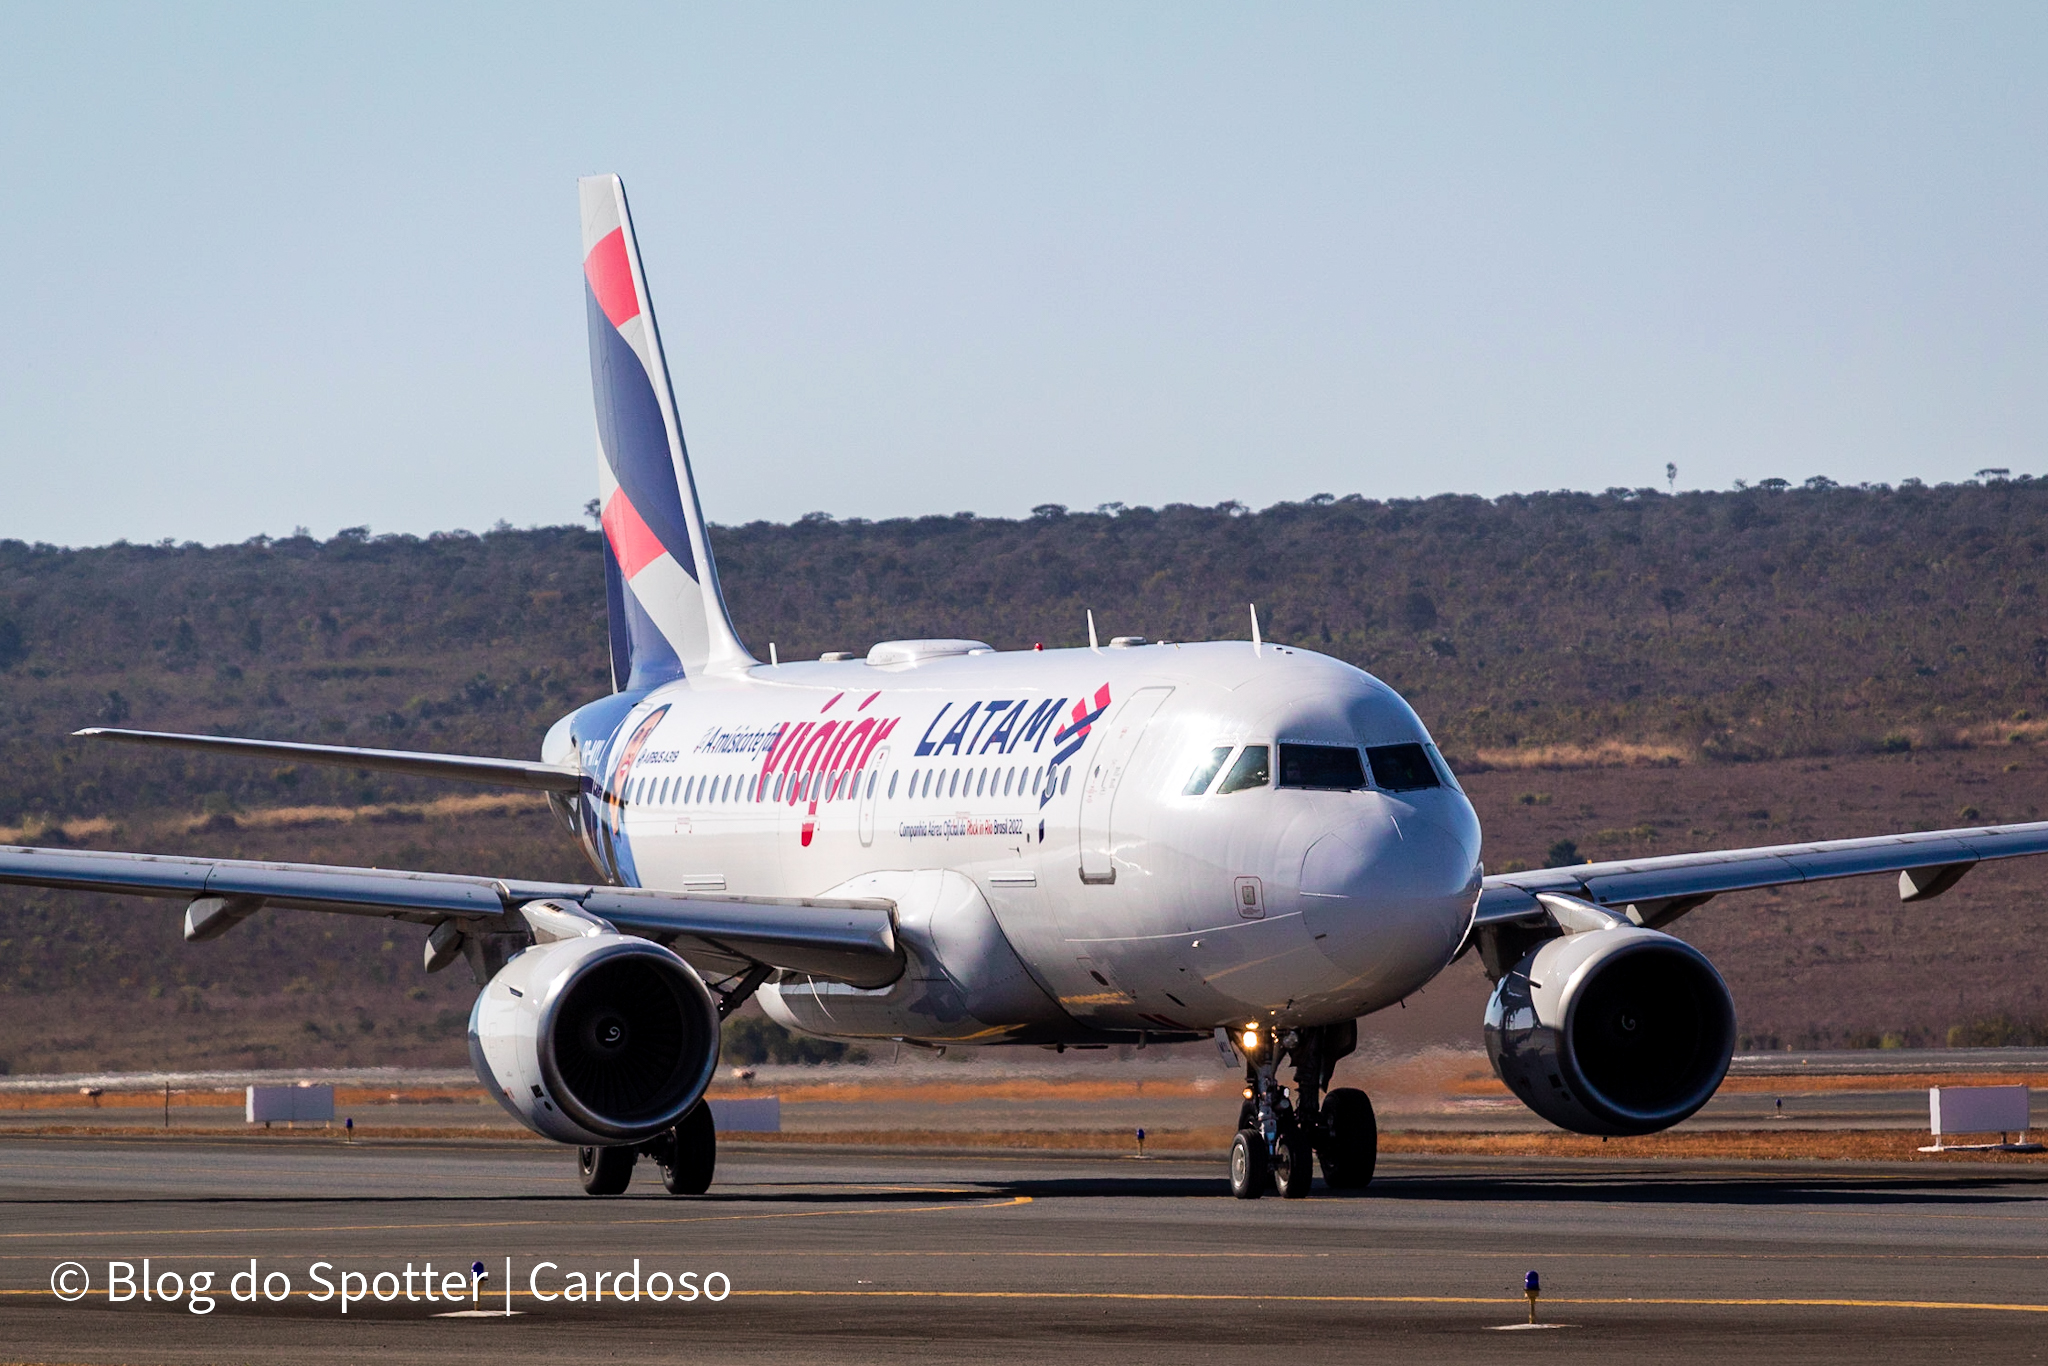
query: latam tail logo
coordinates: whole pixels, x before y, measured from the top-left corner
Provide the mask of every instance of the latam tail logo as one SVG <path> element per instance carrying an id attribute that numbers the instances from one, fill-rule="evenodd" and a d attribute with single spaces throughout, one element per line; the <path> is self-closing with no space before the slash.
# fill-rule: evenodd
<path id="1" fill-rule="evenodd" d="M 649 687 L 704 667 L 712 651 L 703 583 L 707 576 L 689 515 L 695 496 L 687 486 L 687 457 L 622 188 L 616 177 L 598 175 L 580 183 L 585 251 L 583 265 L 593 394 L 599 445 L 599 507 L 605 545 L 615 687 Z"/>

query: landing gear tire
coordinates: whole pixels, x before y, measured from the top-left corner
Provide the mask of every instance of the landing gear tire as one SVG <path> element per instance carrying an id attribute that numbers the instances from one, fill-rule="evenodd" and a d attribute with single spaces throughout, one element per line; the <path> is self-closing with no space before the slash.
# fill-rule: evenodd
<path id="1" fill-rule="evenodd" d="M 1313 1182 L 1314 1158 L 1311 1144 L 1303 1133 L 1283 1131 L 1276 1141 L 1271 1162 L 1273 1181 L 1278 1194 L 1284 1199 L 1300 1199 L 1308 1196 Z"/>
<path id="2" fill-rule="evenodd" d="M 637 1156 L 633 1147 L 580 1147 L 578 1151 L 578 1164 L 582 1187 L 589 1195 L 616 1195 L 624 1193 L 630 1184 Z"/>
<path id="3" fill-rule="evenodd" d="M 1230 1184 L 1232 1196 L 1242 1200 L 1258 1199 L 1265 1193 L 1269 1178 L 1268 1159 L 1264 1140 L 1255 1130 L 1241 1129 L 1235 1135 L 1230 1153 Z"/>
<path id="4" fill-rule="evenodd" d="M 1376 1166 L 1377 1140 L 1376 1118 L 1369 1099 L 1363 1091 L 1353 1088 L 1340 1088 L 1328 1092 L 1321 1105 L 1321 1140 L 1318 1146 L 1325 1182 L 1332 1190 L 1358 1190 L 1370 1185 Z"/>
<path id="5" fill-rule="evenodd" d="M 701 1101 L 667 1136 L 668 1141 L 658 1159 L 664 1187 L 671 1195 L 701 1195 L 707 1190 L 714 1176 L 716 1161 L 716 1133 L 709 1105 Z"/>

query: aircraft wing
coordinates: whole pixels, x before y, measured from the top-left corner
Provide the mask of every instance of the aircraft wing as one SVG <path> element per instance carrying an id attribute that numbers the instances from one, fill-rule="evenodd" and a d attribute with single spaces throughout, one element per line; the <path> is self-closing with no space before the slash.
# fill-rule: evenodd
<path id="1" fill-rule="evenodd" d="M 542 762 L 225 737 L 94 727 L 74 732 L 79 737 L 105 739 L 140 745 L 204 750 L 246 756 L 289 760 L 571 794 L 579 792 L 581 779 L 578 772 Z"/>
<path id="2" fill-rule="evenodd" d="M 1981 861 L 2048 853 L 2048 821 L 1631 859 L 1487 876 L 1466 946 L 1485 930 L 1519 926 L 1539 928 L 1552 913 L 1537 900 L 1537 893 L 1559 893 L 1625 911 L 1629 919 L 1655 929 L 1723 893 L 1889 872 L 1898 872 L 1901 901 L 1924 901 L 1945 892 Z"/>
<path id="3" fill-rule="evenodd" d="M 570 901 L 624 932 L 663 942 L 695 966 L 723 975 L 757 966 L 785 970 L 868 988 L 886 986 L 901 975 L 905 958 L 896 937 L 894 903 L 878 899 L 783 899 L 698 894 L 379 869 L 27 847 L 0 847 L 0 883 L 169 898 L 236 898 L 236 920 L 264 905 L 396 919 L 427 925 L 458 918 L 482 930 L 524 928 L 517 911 L 523 903 L 544 899 Z"/>

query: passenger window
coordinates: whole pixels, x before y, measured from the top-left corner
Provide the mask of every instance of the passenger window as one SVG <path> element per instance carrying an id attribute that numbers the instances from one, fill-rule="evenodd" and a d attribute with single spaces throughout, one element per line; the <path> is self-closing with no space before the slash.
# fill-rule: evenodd
<path id="1" fill-rule="evenodd" d="M 1294 744 L 1282 743 L 1279 747 L 1279 787 L 1331 790 L 1356 790 L 1366 787 L 1359 751 L 1355 747 Z"/>
<path id="2" fill-rule="evenodd" d="M 1060 792 L 1063 796 L 1070 787 L 1072 774 L 1073 770 L 1070 768 L 1063 771 L 1060 781 Z"/>
<path id="3" fill-rule="evenodd" d="M 1232 746 L 1227 745 L 1212 749 L 1199 761 L 1183 786 L 1182 795 L 1199 796 L 1206 792 L 1210 784 L 1232 751 Z"/>
<path id="4" fill-rule="evenodd" d="M 899 774 L 893 770 L 887 790 L 886 796 L 891 799 L 895 798 Z"/>
<path id="5" fill-rule="evenodd" d="M 1376 786 L 1389 791 L 1402 791 L 1434 788 L 1441 785 L 1422 744 L 1409 743 L 1368 748 L 1366 754 Z"/>
<path id="6" fill-rule="evenodd" d="M 1269 748 L 1264 745 L 1247 745 L 1216 790 L 1221 795 L 1266 786 L 1270 780 Z"/>

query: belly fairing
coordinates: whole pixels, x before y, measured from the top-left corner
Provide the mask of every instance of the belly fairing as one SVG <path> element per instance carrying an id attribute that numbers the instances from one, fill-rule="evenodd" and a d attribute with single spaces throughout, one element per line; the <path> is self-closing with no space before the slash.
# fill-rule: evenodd
<path id="1" fill-rule="evenodd" d="M 826 897 L 887 898 L 898 905 L 898 932 L 909 962 L 903 977 L 886 989 L 864 990 L 807 978 L 787 978 L 762 989 L 763 1009 L 786 1026 L 826 1035 L 972 1043 L 1053 1041 L 1083 1032 L 1034 982 L 1002 931 L 976 883 L 964 875 L 947 869 L 869 873 L 829 890 Z"/>

